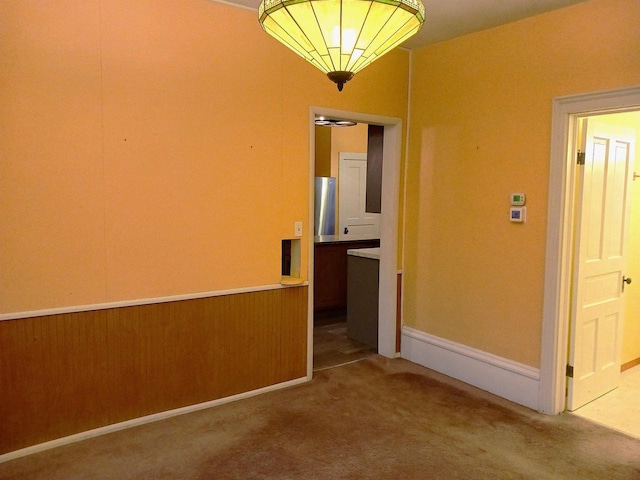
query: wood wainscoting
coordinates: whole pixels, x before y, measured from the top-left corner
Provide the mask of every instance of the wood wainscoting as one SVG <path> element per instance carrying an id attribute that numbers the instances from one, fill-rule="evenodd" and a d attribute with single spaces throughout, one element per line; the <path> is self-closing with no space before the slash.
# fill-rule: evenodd
<path id="1" fill-rule="evenodd" d="M 0 321 L 0 455 L 59 438 L 144 416 L 226 397 L 306 376 L 307 360 L 307 285 L 196 299 Z"/>
<path id="2" fill-rule="evenodd" d="M 402 294 L 403 278 L 403 274 L 399 272 L 397 275 L 396 306 L 396 352 L 398 355 L 401 351 L 402 323 Z"/>

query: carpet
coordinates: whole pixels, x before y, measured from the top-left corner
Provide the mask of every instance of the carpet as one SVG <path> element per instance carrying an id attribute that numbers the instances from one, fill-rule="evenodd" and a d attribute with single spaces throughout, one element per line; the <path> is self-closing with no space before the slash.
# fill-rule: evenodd
<path id="1" fill-rule="evenodd" d="M 113 433 L 0 464 L 0 479 L 265 479 L 552 479 L 591 480 L 640 479 L 640 441 L 569 414 L 545 416 L 401 359 L 389 359 L 373 356 L 352 364 L 316 372 L 312 382 L 283 390 Z"/>

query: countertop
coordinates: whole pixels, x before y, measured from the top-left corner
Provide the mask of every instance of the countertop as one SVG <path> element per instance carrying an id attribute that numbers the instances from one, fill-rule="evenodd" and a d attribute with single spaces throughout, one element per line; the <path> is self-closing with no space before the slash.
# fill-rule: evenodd
<path id="1" fill-rule="evenodd" d="M 377 240 L 380 238 L 378 236 L 366 235 L 325 235 L 321 236 L 314 236 L 314 244 L 331 243 L 348 242 L 368 240 Z"/>
<path id="2" fill-rule="evenodd" d="M 380 259 L 380 247 L 373 247 L 375 248 L 347 249 L 347 255 L 349 255 L 378 260 Z"/>

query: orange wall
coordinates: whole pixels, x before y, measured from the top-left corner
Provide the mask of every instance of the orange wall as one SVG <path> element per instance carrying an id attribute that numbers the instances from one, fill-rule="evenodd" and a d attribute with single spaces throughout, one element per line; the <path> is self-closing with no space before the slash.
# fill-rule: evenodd
<path id="1" fill-rule="evenodd" d="M 368 145 L 368 124 L 358 124 L 352 127 L 333 128 L 331 140 L 331 170 L 332 176 L 338 178 L 340 169 L 339 158 L 340 153 L 344 152 L 353 153 L 366 153 Z"/>
<path id="2" fill-rule="evenodd" d="M 640 28 L 640 3 L 636 0 L 595 0 L 417 50 L 413 55 L 406 210 L 404 323 L 408 326 L 538 368 L 540 359 L 552 98 L 559 96 L 640 84 Z M 527 196 L 527 223 L 511 224 L 508 219 L 510 192 L 524 192 Z"/>
<path id="3" fill-rule="evenodd" d="M 304 220 L 304 242 L 309 242 L 309 106 L 407 118 L 407 89 L 409 53 L 397 49 L 356 76 L 340 94 L 327 77 L 261 31 L 254 12 L 204 0 L 68 0 L 55 2 L 10 0 L 0 3 L 0 144 L 3 150 L 0 165 L 0 245 L 0 313 L 5 313 L 274 284 L 280 281 L 280 240 L 293 236 L 294 221 Z M 307 272 L 307 248 L 303 246 L 302 272 Z"/>

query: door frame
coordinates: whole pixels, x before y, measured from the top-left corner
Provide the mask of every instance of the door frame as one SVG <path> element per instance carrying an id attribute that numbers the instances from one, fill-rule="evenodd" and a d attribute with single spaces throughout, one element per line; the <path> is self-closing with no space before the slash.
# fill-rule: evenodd
<path id="1" fill-rule="evenodd" d="M 389 358 L 396 357 L 396 328 L 398 249 L 398 234 L 400 171 L 402 139 L 402 122 L 401 118 L 374 115 L 312 106 L 309 111 L 309 226 L 313 225 L 314 219 L 315 138 L 315 116 L 322 116 L 384 126 L 383 149 L 382 194 L 382 214 L 380 224 L 380 247 L 378 325 L 378 353 Z M 308 275 L 309 281 L 307 322 L 308 326 L 307 349 L 307 376 L 310 380 L 313 375 L 313 339 L 314 243 L 311 236 L 308 251 Z"/>
<path id="2" fill-rule="evenodd" d="M 573 237 L 573 228 L 576 212 L 574 204 L 576 165 L 573 155 L 576 139 L 576 121 L 578 117 L 602 113 L 616 113 L 640 109 L 640 86 L 561 97 L 553 99 L 547 223 L 547 233 L 541 351 L 539 410 L 544 413 L 557 414 L 565 410 L 566 369 L 569 340 L 569 328 L 571 301 L 572 262 L 574 246 Z"/>

